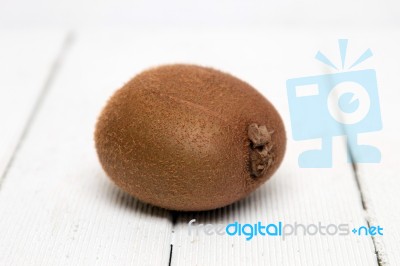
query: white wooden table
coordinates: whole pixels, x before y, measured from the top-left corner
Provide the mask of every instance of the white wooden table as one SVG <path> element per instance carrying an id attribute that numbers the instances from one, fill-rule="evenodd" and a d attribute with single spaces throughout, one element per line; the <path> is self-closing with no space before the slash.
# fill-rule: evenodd
<path id="1" fill-rule="evenodd" d="M 396 29 L 335 32 L 287 30 L 278 28 L 274 30 L 233 31 L 128 30 L 32 31 L 0 30 L 0 265 L 390 265 L 400 264 L 400 178 L 399 98 L 400 94 L 400 31 Z M 97 116 L 110 95 L 134 75 L 151 66 L 174 62 L 193 63 L 214 67 L 229 72 L 250 83 L 270 99 L 281 113 L 287 127 L 288 145 L 285 160 L 272 179 L 247 198 L 226 208 L 200 213 L 175 213 L 144 204 L 122 192 L 106 177 L 96 157 L 93 140 L 93 131 Z M 346 160 L 345 138 L 334 138 L 334 167 L 325 169 L 306 169 L 298 167 L 297 156 L 303 151 L 319 145 L 318 141 L 295 142 L 292 138 L 285 83 L 290 78 L 326 73 L 327 69 L 312 57 L 320 50 L 338 60 L 337 38 L 349 38 L 349 59 L 354 58 L 369 47 L 375 55 L 359 68 L 375 68 L 377 75 L 384 130 L 359 136 L 363 142 L 376 145 L 382 151 L 382 164 L 358 164 L 356 172 Z M 384 229 L 384 236 L 311 236 L 297 235 L 285 239 L 270 237 L 255 237 L 250 242 L 238 237 L 207 235 L 189 236 L 187 223 L 193 219 L 198 223 L 228 224 L 234 221 L 253 223 L 260 221 L 295 223 L 346 223 L 356 226 L 381 225 Z"/>

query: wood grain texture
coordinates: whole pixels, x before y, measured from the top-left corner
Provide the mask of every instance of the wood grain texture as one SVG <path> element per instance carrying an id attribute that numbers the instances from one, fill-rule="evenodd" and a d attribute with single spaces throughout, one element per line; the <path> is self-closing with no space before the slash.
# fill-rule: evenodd
<path id="1" fill-rule="evenodd" d="M 0 133 L 0 183 L 6 169 L 15 151 L 33 112 L 37 103 L 41 98 L 52 68 L 56 61 L 66 34 L 61 31 L 28 31 L 6 30 L 2 29 L 0 33 L 0 119 L 1 128 Z"/>
<path id="2" fill-rule="evenodd" d="M 173 246 L 171 265 L 377 265 L 376 248 L 380 253 L 382 259 L 395 264 L 398 260 L 398 201 L 396 170 L 398 166 L 394 152 L 398 146 L 396 115 L 398 111 L 395 88 L 399 57 L 395 47 L 399 41 L 392 37 L 397 33 L 346 33 L 347 37 L 355 40 L 354 52 L 370 47 L 376 58 L 364 67 L 376 68 L 382 98 L 381 102 L 384 130 L 371 137 L 361 137 L 363 141 L 376 143 L 382 150 L 383 161 L 382 165 L 358 165 L 358 176 L 361 186 L 361 195 L 351 165 L 346 162 L 345 138 L 334 138 L 334 167 L 330 169 L 300 169 L 297 165 L 297 156 L 303 151 L 319 145 L 319 141 L 292 142 L 285 83 L 288 78 L 322 74 L 330 72 L 313 59 L 316 51 L 321 50 L 339 59 L 336 40 L 343 34 L 308 31 L 299 32 L 279 29 L 260 31 L 156 31 L 147 30 L 102 32 L 84 31 L 79 33 L 47 95 L 8 173 L 0 191 L 0 226 L 2 234 L 0 241 L 0 265 L 34 264 L 79 265 L 97 264 L 144 265 L 168 265 L 171 242 Z M 225 208 L 209 212 L 176 214 L 143 204 L 123 193 L 110 182 L 101 169 L 94 150 L 93 131 L 97 116 L 109 96 L 135 74 L 149 67 L 166 63 L 194 63 L 224 70 L 248 82 L 267 96 L 281 113 L 286 125 L 288 140 L 287 154 L 281 167 L 271 180 L 244 200 Z M 291 236 L 284 240 L 271 237 L 255 237 L 251 242 L 239 237 L 197 235 L 189 237 L 187 223 L 194 218 L 197 223 L 230 223 L 236 220 L 242 223 L 268 222 L 337 224 L 347 223 L 351 226 L 364 226 L 368 223 L 384 225 L 386 234 L 383 238 L 358 237 L 351 234 L 347 236 Z"/>
<path id="3" fill-rule="evenodd" d="M 380 259 L 381 265 L 397 265 L 400 261 L 400 231 L 398 228 L 400 221 L 399 205 L 400 199 L 400 186 L 399 175 L 400 169 L 398 152 L 400 149 L 400 140 L 398 132 L 400 131 L 399 117 L 400 109 L 398 101 L 400 94 L 400 87 L 398 82 L 400 65 L 400 53 L 399 49 L 400 39 L 400 32 L 397 30 L 387 30 L 373 36 L 365 35 L 360 37 L 360 43 L 368 43 L 375 56 L 365 63 L 365 67 L 374 68 L 376 72 L 383 128 L 381 131 L 367 133 L 359 135 L 359 144 L 373 145 L 380 149 L 382 158 L 381 162 L 377 164 L 357 164 L 357 173 L 364 199 L 366 216 L 371 226 L 380 226 L 384 228 L 384 236 L 375 235 L 374 240 Z"/>
<path id="4" fill-rule="evenodd" d="M 346 265 L 377 265 L 373 243 L 369 237 L 356 237 L 351 233 L 347 236 L 306 236 L 300 235 L 289 237 L 284 241 L 278 237 L 266 237 L 258 236 L 247 242 L 243 237 L 217 236 L 208 236 L 203 233 L 195 236 L 189 236 L 187 223 L 192 219 L 196 219 L 196 224 L 227 224 L 236 221 L 243 223 L 276 223 L 280 221 L 287 223 L 301 223 L 308 224 L 321 222 L 325 224 L 336 223 L 346 223 L 350 226 L 365 226 L 366 222 L 356 181 L 350 164 L 346 164 L 346 152 L 343 138 L 334 138 L 334 167 L 330 169 L 300 169 L 297 164 L 297 156 L 303 151 L 319 145 L 318 141 L 293 142 L 291 135 L 285 83 L 288 78 L 316 75 L 328 72 L 312 58 L 319 49 L 330 52 L 334 48 L 337 53 L 336 39 L 332 38 L 333 46 L 324 40 L 325 34 L 302 31 L 301 33 L 288 32 L 284 34 L 265 32 L 252 35 L 237 35 L 229 37 L 229 46 L 220 47 L 217 60 L 210 54 L 205 60 L 222 66 L 243 77 L 271 100 L 282 114 L 288 133 L 288 145 L 286 157 L 281 167 L 273 178 L 247 199 L 226 208 L 206 213 L 190 213 L 179 216 L 174 231 L 172 265 Z M 205 44 L 202 48 L 208 51 L 216 49 L 214 43 L 209 45 Z M 240 49 L 251 46 L 249 50 Z M 225 62 L 232 60 L 230 66 Z"/>
<path id="5" fill-rule="evenodd" d="M 113 185 L 104 174 L 99 164 L 94 150 L 93 135 L 94 126 L 98 113 L 111 93 L 132 73 L 130 57 L 137 51 L 128 48 L 117 57 L 114 50 L 119 48 L 110 42 L 100 46 L 97 39 L 82 39 L 78 36 L 52 85 L 4 182 L 0 194 L 0 205 L 2 236 L 0 240 L 0 265 L 167 265 L 169 258 L 171 225 L 168 212 L 140 203 L 124 194 Z"/>

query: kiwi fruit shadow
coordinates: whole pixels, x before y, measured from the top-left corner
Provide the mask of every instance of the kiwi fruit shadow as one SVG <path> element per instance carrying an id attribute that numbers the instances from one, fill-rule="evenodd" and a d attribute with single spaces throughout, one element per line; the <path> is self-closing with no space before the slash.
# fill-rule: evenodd
<path id="1" fill-rule="evenodd" d="M 279 172 L 273 178 L 278 182 L 268 182 L 268 184 L 264 184 L 251 194 L 244 198 L 232 204 L 216 209 L 204 211 L 180 211 L 170 210 L 155 206 L 141 201 L 122 190 L 109 179 L 104 173 L 100 173 L 102 182 L 95 182 L 97 186 L 107 186 L 106 190 L 103 187 L 103 195 L 101 197 L 107 204 L 111 204 L 115 207 L 124 208 L 128 209 L 133 215 L 156 217 L 161 219 L 166 218 L 175 226 L 181 226 L 190 222 L 190 220 L 195 219 L 199 223 L 210 223 L 217 224 L 233 222 L 235 220 L 244 215 L 241 213 L 250 211 L 262 198 L 270 196 L 276 196 L 277 187 L 280 185 L 278 183 L 281 178 Z"/>

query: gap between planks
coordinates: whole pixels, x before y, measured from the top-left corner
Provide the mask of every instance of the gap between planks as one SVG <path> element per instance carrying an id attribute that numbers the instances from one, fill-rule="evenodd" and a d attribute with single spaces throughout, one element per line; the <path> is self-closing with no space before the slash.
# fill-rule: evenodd
<path id="1" fill-rule="evenodd" d="M 365 197 L 361 183 L 360 177 L 357 170 L 357 165 L 355 162 L 354 156 L 350 146 L 347 145 L 351 161 L 352 168 L 353 174 L 357 187 L 361 201 L 362 207 L 366 215 L 365 220 L 369 228 L 371 224 L 371 217 L 370 211 L 366 197 Z M 377 265 L 382 266 L 389 265 L 387 259 L 387 255 L 383 245 L 380 239 L 371 235 L 372 240 L 377 260 Z M 174 235 L 178 218 L 180 217 L 179 212 L 175 211 L 170 211 L 170 220 L 172 224 L 171 234 L 170 251 L 168 263 L 168 266 L 172 266 L 174 239 Z"/>
<path id="2" fill-rule="evenodd" d="M 72 30 L 66 34 L 58 54 L 53 62 L 49 72 L 42 88 L 28 117 L 24 127 L 15 147 L 12 153 L 0 178 L 0 191 L 3 183 L 6 178 L 8 173 L 12 166 L 16 156 L 22 145 L 34 121 L 37 116 L 46 97 L 62 65 L 63 61 L 74 42 L 75 38 L 75 34 Z"/>
<path id="3" fill-rule="evenodd" d="M 361 201 L 362 207 L 365 213 L 365 218 L 368 228 L 373 224 L 372 219 L 376 223 L 376 218 L 371 212 L 373 211 L 369 207 L 369 203 L 367 199 L 363 190 L 363 186 L 362 184 L 360 175 L 358 171 L 357 163 L 355 163 L 355 159 L 352 151 L 348 145 L 348 147 L 354 176 L 359 193 Z M 378 236 L 371 235 L 371 237 L 377 259 L 377 264 L 380 266 L 384 266 L 389 265 L 388 261 L 388 257 L 382 241 Z"/>
<path id="4" fill-rule="evenodd" d="M 13 152 L 0 179 L 0 190 L 2 184 L 7 176 L 9 170 L 12 166 L 18 152 L 23 144 L 25 139 L 28 134 L 31 127 L 34 122 L 36 117 L 40 110 L 42 105 L 45 100 L 48 93 L 52 86 L 52 84 L 58 73 L 65 57 L 73 44 L 75 39 L 75 35 L 73 32 L 69 32 L 66 36 L 59 53 L 53 63 L 46 80 L 37 98 L 20 136 Z M 353 163 L 353 172 L 354 176 L 360 196 L 363 210 L 366 212 L 367 216 L 365 218 L 368 225 L 370 225 L 370 211 L 364 195 L 363 188 L 360 182 L 360 178 L 357 172 L 357 167 L 355 163 Z M 172 265 L 173 253 L 173 247 L 174 243 L 173 239 L 177 221 L 180 216 L 178 212 L 170 212 L 172 226 L 170 250 L 169 265 Z M 386 265 L 385 260 L 386 255 L 384 249 L 378 249 L 377 240 L 372 236 L 375 252 L 377 256 L 377 261 L 379 265 Z"/>

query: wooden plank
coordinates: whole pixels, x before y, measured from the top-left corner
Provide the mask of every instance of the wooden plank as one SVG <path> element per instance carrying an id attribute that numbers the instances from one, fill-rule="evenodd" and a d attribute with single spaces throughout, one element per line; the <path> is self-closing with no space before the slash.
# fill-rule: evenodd
<path id="1" fill-rule="evenodd" d="M 313 145 L 318 146 L 318 141 L 293 142 L 291 138 L 285 84 L 285 79 L 321 73 L 321 68 L 312 58 L 317 50 L 325 47 L 324 38 L 317 33 L 309 32 L 296 33 L 288 30 L 241 32 L 214 31 L 210 32 L 143 31 L 107 33 L 81 33 L 42 107 L 4 182 L 0 195 L 0 212 L 6 217 L 0 220 L 0 228 L 8 228 L 0 242 L 0 264 L 7 264 L 91 264 L 111 264 L 166 265 L 169 259 L 169 244 L 173 243 L 172 265 L 219 265 L 270 264 L 375 265 L 376 260 L 373 242 L 370 237 L 340 236 L 292 236 L 285 240 L 269 237 L 259 237 L 249 241 L 236 237 L 199 236 L 193 239 L 188 236 L 187 223 L 194 218 L 199 223 L 228 223 L 237 220 L 243 223 L 262 221 L 270 222 L 333 223 L 348 223 L 355 226 L 366 225 L 358 188 L 350 165 L 346 164 L 343 139 L 335 139 L 334 169 L 298 169 L 297 154 Z M 173 229 L 170 220 L 170 213 L 138 202 L 117 190 L 102 172 L 94 151 L 92 137 L 95 120 L 107 97 L 134 74 L 149 66 L 174 62 L 196 63 L 215 67 L 229 72 L 249 82 L 268 96 L 281 112 L 287 127 L 289 141 L 287 155 L 282 167 L 273 179 L 245 200 L 226 208 L 210 212 L 180 214 Z"/>
<path id="2" fill-rule="evenodd" d="M 277 31 L 221 33 L 190 37 L 186 36 L 191 48 L 176 41 L 177 49 L 186 54 L 190 61 L 215 66 L 230 72 L 248 81 L 265 94 L 276 106 L 282 114 L 288 130 L 288 147 L 285 161 L 273 179 L 248 198 L 231 206 L 210 212 L 179 214 L 174 228 L 172 265 L 376 265 L 377 261 L 371 237 L 357 237 L 352 234 L 344 236 L 326 236 L 320 235 L 310 236 L 296 235 L 283 240 L 278 237 L 255 237 L 248 242 L 242 237 L 236 237 L 199 234 L 195 236 L 188 236 L 188 222 L 195 218 L 197 224 L 227 224 L 236 221 L 243 223 L 276 223 L 280 221 L 285 223 L 326 224 L 349 224 L 349 227 L 366 225 L 359 192 L 351 165 L 347 164 L 343 139 L 337 137 L 334 141 L 334 167 L 330 169 L 299 169 L 297 163 L 299 153 L 313 146 L 319 146 L 318 141 L 294 142 L 291 137 L 285 83 L 288 78 L 322 74 L 326 72 L 313 57 L 319 49 L 331 49 L 320 33 L 303 31 L 298 33 L 286 30 Z M 195 56 L 195 47 L 200 46 L 201 58 Z M 336 39 L 332 38 L 334 45 L 336 50 Z"/>
<path id="3" fill-rule="evenodd" d="M 136 37 L 129 37 L 129 43 L 121 46 L 115 39 L 104 39 L 81 35 L 76 39 L 36 117 L 4 181 L 0 194 L 0 226 L 2 233 L 0 240 L 0 265 L 7 265 L 95 265 L 165 265 L 169 262 L 171 226 L 170 216 L 167 211 L 143 204 L 124 194 L 109 181 L 102 170 L 94 150 L 93 133 L 97 116 L 110 95 L 143 65 L 136 61 L 136 55 L 139 51 L 135 48 Z"/>
<path id="4" fill-rule="evenodd" d="M 398 134 L 400 129 L 399 118 L 400 108 L 398 102 L 400 95 L 400 88 L 398 80 L 398 74 L 400 67 L 400 34 L 399 30 L 386 30 L 377 35 L 365 34 L 360 37 L 360 43 L 368 43 L 375 56 L 366 62 L 367 67 L 374 68 L 376 72 L 383 128 L 381 131 L 359 134 L 359 143 L 362 144 L 372 145 L 380 149 L 382 158 L 380 163 L 374 164 L 357 164 L 358 177 L 364 200 L 366 216 L 371 226 L 379 226 L 383 227 L 384 236 L 376 235 L 374 240 L 382 265 L 394 265 L 400 261 L 400 232 L 398 228 L 400 221 L 399 205 L 400 199 L 400 183 L 399 178 L 400 166 L 397 151 L 400 150 L 400 140 Z"/>
<path id="5" fill-rule="evenodd" d="M 0 30 L 0 122 L 1 126 L 0 135 L 0 182 L 21 138 L 32 113 L 43 94 L 47 79 L 49 78 L 49 73 L 55 62 L 63 41 L 65 37 L 65 33 L 57 31 L 24 31 Z"/>

